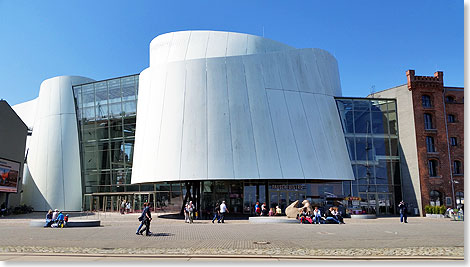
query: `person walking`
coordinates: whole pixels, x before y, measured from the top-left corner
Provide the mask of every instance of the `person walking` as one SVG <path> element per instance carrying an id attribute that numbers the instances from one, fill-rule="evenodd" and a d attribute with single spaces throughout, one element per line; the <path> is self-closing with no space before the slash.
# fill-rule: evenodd
<path id="1" fill-rule="evenodd" d="M 406 203 L 402 200 L 399 204 L 398 206 L 400 213 L 400 222 L 403 223 L 407 223 L 407 207 Z"/>
<path id="2" fill-rule="evenodd" d="M 229 212 L 227 207 L 224 200 L 223 202 L 222 200 L 222 204 L 220 206 L 220 216 L 218 220 L 218 223 L 224 223 L 224 219 L 226 214 L 227 213 Z"/>
<path id="3" fill-rule="evenodd" d="M 216 219 L 218 220 L 219 219 L 220 209 L 220 204 L 217 202 L 215 205 L 213 210 L 214 216 L 212 220 L 212 222 L 213 224 Z"/>
<path id="4" fill-rule="evenodd" d="M 148 231 L 148 234 L 146 235 L 150 234 L 150 232 L 149 230 L 151 217 L 150 210 L 146 201 L 143 205 L 144 207 L 144 208 L 140 217 L 139 216 L 139 221 L 141 221 L 141 223 L 136 232 L 137 235 L 142 235 L 143 231 Z M 142 227 L 145 225 L 146 226 L 143 230 Z M 148 227 L 147 225 L 147 221 L 148 221 Z M 150 220 L 147 220 L 148 217 Z"/>
<path id="5" fill-rule="evenodd" d="M 144 231 L 146 232 L 146 236 L 147 236 L 151 235 L 150 228 L 150 223 L 152 219 L 149 205 L 146 201 L 144 204 L 144 210 L 142 214 L 144 227 L 140 230 L 139 234 L 142 235 Z"/>

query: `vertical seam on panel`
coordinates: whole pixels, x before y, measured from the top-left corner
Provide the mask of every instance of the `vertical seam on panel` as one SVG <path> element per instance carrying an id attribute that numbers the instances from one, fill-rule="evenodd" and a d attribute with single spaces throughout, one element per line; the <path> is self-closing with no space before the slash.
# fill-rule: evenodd
<path id="1" fill-rule="evenodd" d="M 264 67 L 262 61 L 261 63 L 261 67 L 262 65 L 261 72 L 263 81 L 263 85 L 265 94 L 266 101 L 268 105 L 269 117 L 270 117 L 271 125 L 273 133 L 274 140 L 275 142 L 276 148 L 281 174 L 282 177 L 285 178 L 283 173 L 283 169 L 280 158 L 279 152 L 279 148 L 277 142 L 276 134 L 274 128 L 273 119 L 272 121 L 271 106 L 267 95 L 266 84 L 264 74 Z M 259 58 L 261 58 L 261 61 L 264 56 Z"/>
<path id="2" fill-rule="evenodd" d="M 250 36 L 246 35 L 246 39 L 245 50 L 245 55 L 249 54 L 248 53 L 248 43 L 249 37 Z M 243 60 L 242 61 L 243 63 Z"/>
<path id="3" fill-rule="evenodd" d="M 207 36 L 207 38 L 205 48 L 204 58 L 207 58 L 207 51 L 209 42 L 210 36 L 211 33 L 209 32 Z M 207 75 L 207 60 L 206 62 L 206 77 Z"/>
<path id="4" fill-rule="evenodd" d="M 289 109 L 285 95 L 285 92 L 283 91 L 284 102 L 286 106 L 287 113 L 289 120 L 290 128 L 291 128 L 294 141 L 296 149 L 299 159 L 302 173 L 305 180 L 305 175 L 302 164 L 302 160 L 300 154 L 298 150 L 298 146 L 297 144 L 295 135 L 291 119 Z"/>
<path id="5" fill-rule="evenodd" d="M 233 148 L 232 126 L 231 124 L 230 97 L 228 85 L 228 78 L 227 63 L 226 58 L 227 60 L 226 56 L 224 59 L 224 63 L 226 80 L 227 100 L 228 110 L 229 119 L 230 135 L 230 141 L 232 156 L 232 168 L 233 178 L 236 178 L 235 175 L 234 153 Z"/>
<path id="6" fill-rule="evenodd" d="M 245 90 L 248 104 L 248 108 L 250 119 L 250 121 L 252 132 L 251 131 L 253 143 L 255 155 L 256 163 L 257 168 L 258 178 L 261 178 L 260 175 L 258 159 L 258 156 L 256 148 L 256 142 L 254 137 L 254 133 L 253 120 L 251 113 L 251 108 L 249 96 L 248 91 L 248 87 L 246 77 L 245 67 L 242 56 L 241 58 L 240 56 L 241 66 L 242 64 L 244 78 L 245 84 Z"/>
<path id="7" fill-rule="evenodd" d="M 165 68 L 165 77 L 164 90 L 162 100 L 162 106 L 160 116 L 160 131 L 159 131 L 157 147 L 156 146 L 157 151 L 155 159 L 157 161 L 154 163 L 158 165 L 160 152 L 160 146 L 162 127 L 163 115 L 165 103 L 165 99 L 167 87 L 167 82 L 168 68 Z M 156 177 L 156 172 L 155 175 Z M 168 66 L 167 64 L 166 66 Z"/>
<path id="8" fill-rule="evenodd" d="M 61 85 L 60 81 L 63 77 L 58 77 L 58 87 L 57 85 L 59 100 L 59 112 L 57 115 L 59 123 L 60 134 L 59 138 L 60 142 L 60 148 L 61 166 L 61 170 L 62 168 L 60 175 L 61 175 L 62 189 L 62 195 L 63 205 L 64 209 L 66 209 L 65 204 L 65 184 L 63 168 L 64 163 L 63 156 L 63 152 L 62 131 L 62 114 L 61 116 L 62 110 L 62 103 L 61 98 L 62 94 L 61 89 Z"/>
<path id="9" fill-rule="evenodd" d="M 205 104 L 205 128 L 206 132 L 205 135 L 205 139 L 206 145 L 205 143 L 206 155 L 206 180 L 210 177 L 208 176 L 209 166 L 209 159 L 208 140 L 208 115 L 208 103 L 207 76 L 207 58 L 205 58 Z M 207 44 L 206 46 L 206 52 L 207 50 Z"/>
<path id="10" fill-rule="evenodd" d="M 184 63 L 185 67 L 184 82 L 184 86 L 183 103 L 182 122 L 181 136 L 181 140 L 180 145 L 181 143 L 180 154 L 180 160 L 179 177 L 178 176 L 180 182 L 181 180 L 181 175 L 182 157 L 183 144 L 184 128 L 184 124 L 185 110 L 185 106 L 186 100 L 185 102 L 186 94 L 186 82 L 187 76 L 186 78 L 187 72 L 187 65 L 185 61 Z"/>
<path id="11" fill-rule="evenodd" d="M 312 145 L 314 149 L 314 153 L 317 164 L 318 168 L 319 166 L 319 171 L 322 177 L 324 177 L 324 175 L 320 164 L 318 158 L 317 149 L 315 145 L 311 130 L 311 129 L 305 108 L 302 95 L 300 91 L 298 91 L 301 102 L 302 108 L 303 109 L 307 124 L 308 131 L 310 138 L 312 142 Z"/>
<path id="12" fill-rule="evenodd" d="M 315 145 L 314 139 L 312 135 L 312 132 L 307 114 L 303 100 L 302 93 L 304 92 L 302 92 L 296 77 L 295 72 L 291 64 L 290 66 L 293 73 L 293 77 L 295 81 L 299 95 L 301 101 L 302 109 L 303 109 L 307 124 L 307 127 L 309 131 L 309 135 L 314 149 L 315 158 L 317 163 L 318 168 L 319 166 L 319 171 L 321 176 L 324 177 L 324 173 L 323 173 L 321 164 L 319 163 L 317 151 L 318 151 L 316 146 Z M 291 58 L 292 57 L 288 57 L 289 62 Z"/>
<path id="13" fill-rule="evenodd" d="M 187 53 L 187 52 L 189 48 L 190 43 L 192 34 L 192 31 L 190 31 L 189 34 L 188 43 L 187 41 L 185 53 L 183 60 L 184 61 L 186 61 Z"/>
<path id="14" fill-rule="evenodd" d="M 321 123 L 320 123 L 322 130 L 322 131 L 325 135 L 325 128 L 324 130 L 323 120 L 322 116 L 319 116 Z M 317 107 L 318 108 L 317 100 L 315 96 L 313 99 L 313 100 L 315 103 L 314 107 Z M 331 149 L 328 150 L 331 162 L 333 160 L 332 156 Z M 326 140 L 326 144 L 327 142 L 328 147 L 331 147 L 331 145 L 329 141 L 329 138 L 325 138 Z M 333 169 L 337 170 L 334 168 L 333 168 Z M 336 171 L 335 172 L 336 174 Z"/>
<path id="15" fill-rule="evenodd" d="M 170 41 L 168 45 L 168 50 L 166 54 L 166 56 L 165 63 L 168 64 L 169 56 L 171 52 L 171 49 L 173 45 L 174 33 L 171 33 L 171 37 Z M 148 68 L 152 67 L 151 66 L 150 63 Z M 150 57 L 150 54 L 149 55 Z M 140 78 L 140 75 L 139 76 Z"/>
<path id="16" fill-rule="evenodd" d="M 227 53 L 228 49 L 229 39 L 230 33 L 227 33 L 226 47 L 225 56 L 226 57 L 227 57 Z M 228 84 L 228 79 L 227 81 L 227 86 Z M 226 64 L 226 60 L 225 58 L 225 62 Z"/>

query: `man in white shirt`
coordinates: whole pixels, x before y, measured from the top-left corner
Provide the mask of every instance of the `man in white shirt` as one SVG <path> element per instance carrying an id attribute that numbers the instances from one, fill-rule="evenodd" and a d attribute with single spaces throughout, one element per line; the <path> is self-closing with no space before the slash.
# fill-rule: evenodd
<path id="1" fill-rule="evenodd" d="M 222 204 L 220 206 L 220 216 L 218 222 L 219 224 L 220 222 L 224 223 L 224 218 L 226 213 L 228 213 L 228 211 L 227 207 L 224 200 L 223 202 L 222 200 Z"/>
<path id="2" fill-rule="evenodd" d="M 54 223 L 57 219 L 59 214 L 59 210 L 57 209 L 55 209 L 52 216 L 52 220 Z"/>

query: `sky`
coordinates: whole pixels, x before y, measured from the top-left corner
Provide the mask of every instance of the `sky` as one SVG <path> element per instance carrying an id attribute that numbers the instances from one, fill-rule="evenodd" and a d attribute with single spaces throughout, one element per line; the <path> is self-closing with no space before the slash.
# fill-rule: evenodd
<path id="1" fill-rule="evenodd" d="M 149 66 L 149 45 L 152 39 L 163 33 L 186 30 L 210 30 L 238 32 L 262 36 L 299 48 L 319 48 L 329 51 L 338 61 L 343 97 L 365 97 L 373 91 L 379 91 L 406 83 L 406 70 L 414 69 L 417 75 L 432 76 L 435 71 L 443 71 L 445 86 L 464 86 L 464 2 L 456 0 L 434 0 L 418 1 L 402 0 L 386 1 L 366 0 L 311 1 L 201 0 L 156 1 L 86 0 L 50 1 L 0 0 L 0 98 L 13 105 L 31 100 L 38 96 L 41 82 L 49 78 L 61 75 L 78 75 L 100 80 L 139 73 Z"/>

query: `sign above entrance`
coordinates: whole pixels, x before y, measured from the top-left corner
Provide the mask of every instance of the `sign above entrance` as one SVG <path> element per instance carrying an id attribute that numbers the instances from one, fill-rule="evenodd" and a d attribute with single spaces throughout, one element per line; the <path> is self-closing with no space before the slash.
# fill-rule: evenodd
<path id="1" fill-rule="evenodd" d="M 302 184 L 298 185 L 270 185 L 270 189 L 273 190 L 305 190 L 306 188 L 306 186 Z"/>

